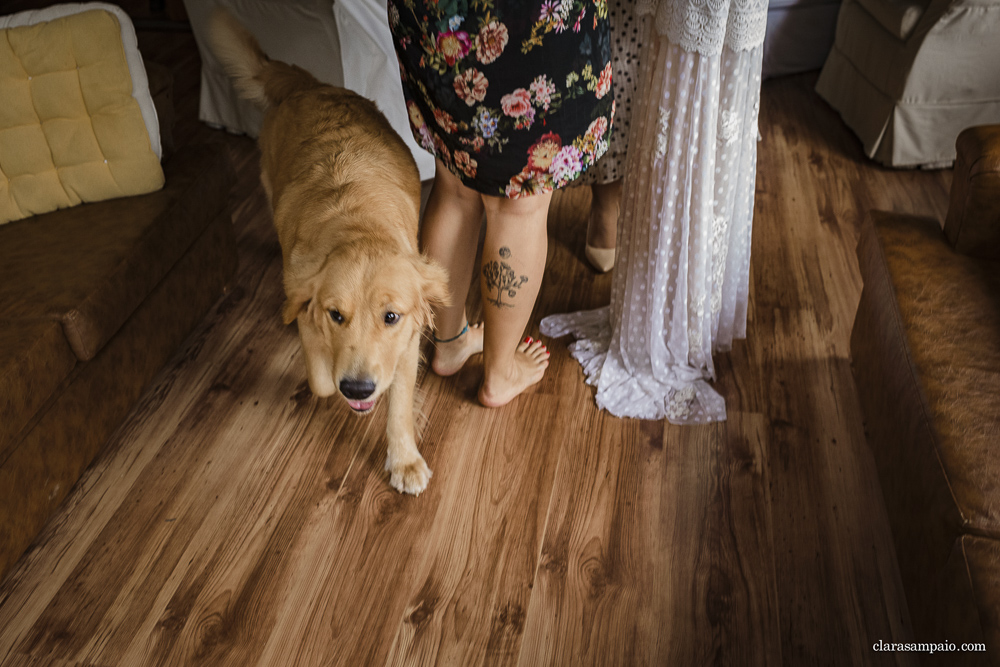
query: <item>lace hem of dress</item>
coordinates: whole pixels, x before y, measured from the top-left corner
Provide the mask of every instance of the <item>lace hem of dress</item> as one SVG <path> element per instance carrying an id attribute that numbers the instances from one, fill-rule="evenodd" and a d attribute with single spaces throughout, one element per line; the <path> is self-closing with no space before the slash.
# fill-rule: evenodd
<path id="1" fill-rule="evenodd" d="M 540 328 L 543 335 L 556 338 L 571 334 L 577 340 L 568 347 L 573 357 L 580 363 L 586 377 L 587 384 L 598 387 L 596 401 L 599 408 L 605 409 L 615 416 L 655 420 L 666 418 L 671 423 L 680 425 L 722 421 L 726 419 L 725 401 L 706 381 L 702 372 L 696 369 L 676 366 L 671 369 L 667 378 L 655 378 L 648 374 L 630 373 L 614 352 L 609 354 L 612 337 L 609 306 L 594 310 L 548 316 L 541 321 Z"/>
<path id="2" fill-rule="evenodd" d="M 671 0 L 637 0 L 637 15 L 655 15 L 657 32 L 687 51 L 709 56 L 720 54 L 724 46 L 734 51 L 749 50 L 763 44 L 766 25 L 768 0 L 686 0 L 682 2 Z"/>

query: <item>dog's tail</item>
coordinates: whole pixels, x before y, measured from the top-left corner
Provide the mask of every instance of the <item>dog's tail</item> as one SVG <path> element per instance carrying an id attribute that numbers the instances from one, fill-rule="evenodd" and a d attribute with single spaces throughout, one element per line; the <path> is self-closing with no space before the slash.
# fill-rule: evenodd
<path id="1" fill-rule="evenodd" d="M 222 64 L 226 72 L 233 80 L 235 88 L 241 96 L 253 102 L 262 109 L 278 105 L 293 92 L 322 85 L 315 77 L 301 68 L 268 58 L 253 35 L 226 9 L 220 7 L 214 11 L 210 24 L 209 39 L 211 50 Z"/>

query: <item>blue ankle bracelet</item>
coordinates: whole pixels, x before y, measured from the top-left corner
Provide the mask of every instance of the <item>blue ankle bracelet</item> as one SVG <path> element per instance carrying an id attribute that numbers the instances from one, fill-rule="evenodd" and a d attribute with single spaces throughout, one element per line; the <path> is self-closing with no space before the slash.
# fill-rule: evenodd
<path id="1" fill-rule="evenodd" d="M 456 336 L 446 339 L 440 339 L 435 335 L 433 335 L 433 339 L 435 343 L 448 343 L 454 341 L 463 336 L 467 332 L 469 328 L 468 321 L 464 327 Z"/>

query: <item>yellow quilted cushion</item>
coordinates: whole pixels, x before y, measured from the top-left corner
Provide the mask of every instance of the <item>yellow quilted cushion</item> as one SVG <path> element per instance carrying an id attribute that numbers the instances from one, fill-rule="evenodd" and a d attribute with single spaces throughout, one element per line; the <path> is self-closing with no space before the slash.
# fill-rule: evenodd
<path id="1" fill-rule="evenodd" d="M 163 171 L 152 147 L 138 104 L 132 96 L 132 81 L 126 60 L 118 18 L 105 10 L 93 10 L 37 24 L 0 30 L 0 89 L 3 101 L 0 105 L 0 224 L 84 202 L 141 194 L 162 188 L 164 181 Z"/>

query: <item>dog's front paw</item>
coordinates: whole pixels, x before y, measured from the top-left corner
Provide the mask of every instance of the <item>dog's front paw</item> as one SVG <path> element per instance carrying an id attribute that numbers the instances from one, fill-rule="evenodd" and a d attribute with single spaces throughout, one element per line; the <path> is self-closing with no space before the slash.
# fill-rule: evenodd
<path id="1" fill-rule="evenodd" d="M 418 495 L 425 490 L 432 473 L 423 458 L 418 455 L 416 459 L 406 462 L 393 462 L 389 456 L 386 462 L 386 470 L 390 472 L 390 485 L 401 493 L 407 493 Z"/>

